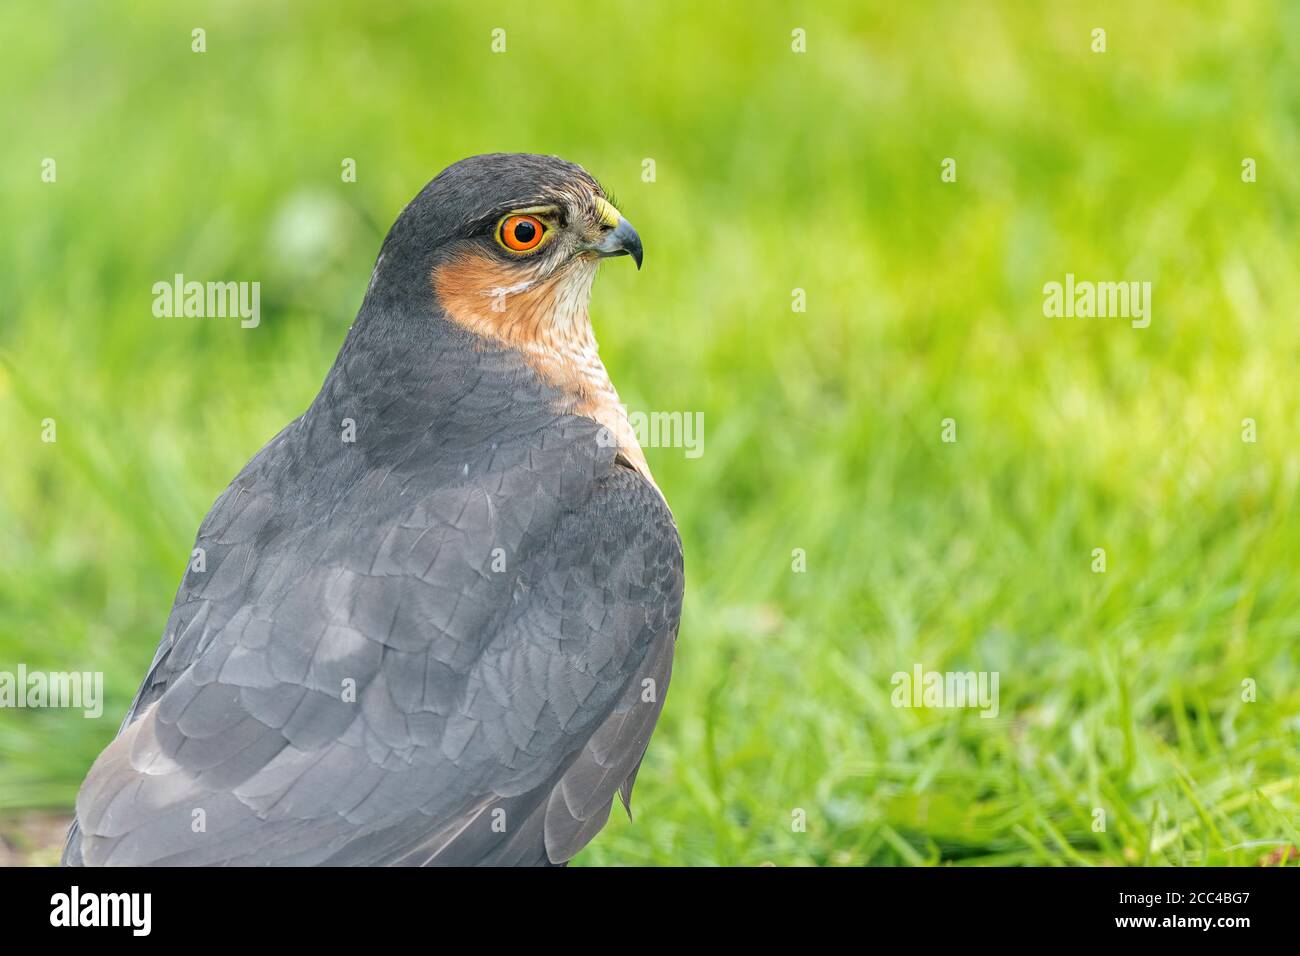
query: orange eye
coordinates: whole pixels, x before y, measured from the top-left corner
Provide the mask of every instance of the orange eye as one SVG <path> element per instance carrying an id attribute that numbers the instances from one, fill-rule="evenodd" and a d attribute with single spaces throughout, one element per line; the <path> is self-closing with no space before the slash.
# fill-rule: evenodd
<path id="1" fill-rule="evenodd" d="M 517 251 L 527 251 L 536 247 L 540 242 L 546 229 L 541 221 L 533 216 L 515 215 L 505 219 L 500 228 L 500 239 L 507 248 Z"/>

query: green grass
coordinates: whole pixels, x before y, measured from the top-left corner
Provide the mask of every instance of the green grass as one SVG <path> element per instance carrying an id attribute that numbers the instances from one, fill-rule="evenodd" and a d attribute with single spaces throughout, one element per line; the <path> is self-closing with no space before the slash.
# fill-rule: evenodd
<path id="1" fill-rule="evenodd" d="M 155 4 L 127 18 L 105 6 L 10 0 L 0 17 L 0 668 L 104 670 L 110 696 L 103 721 L 52 711 L 0 711 L 0 808 L 68 807 L 93 756 L 111 737 L 156 644 L 200 519 L 243 462 L 310 401 L 358 307 L 384 228 L 429 177 L 461 156 L 500 149 L 552 152 L 582 163 L 612 189 L 646 242 L 646 269 L 605 268 L 592 311 L 606 362 L 630 407 L 705 413 L 705 453 L 646 452 L 683 531 L 688 585 L 672 691 L 635 794 L 636 823 L 618 817 L 579 859 L 590 864 L 1250 864 L 1300 839 L 1300 419 L 1297 237 L 1300 216 L 1300 9 L 1294 3 L 685 3 L 436 4 L 401 13 L 398 4 Z M 262 282 L 262 325 L 151 317 L 151 285 L 174 275 Z M 1044 318 L 1041 287 L 1064 276 L 1153 282 L 1153 324 Z M 926 669 L 998 671 L 1001 713 L 891 707 L 892 673 Z M 206 54 L 189 51 L 194 26 L 208 29 Z M 1091 29 L 1107 28 L 1107 53 L 1090 52 Z M 940 182 L 942 158 L 957 158 L 958 182 Z M 358 182 L 340 182 L 342 158 L 357 159 Z M 792 28 L 807 30 L 807 54 L 790 52 Z M 490 52 L 492 28 L 507 29 L 507 53 Z M 40 182 L 42 158 L 57 159 L 57 183 Z M 1258 161 L 1258 182 L 1241 182 L 1242 157 Z M 958 442 L 940 442 L 942 419 L 956 419 Z M 57 419 L 57 443 L 40 442 L 45 417 Z M 1241 441 L 1242 419 L 1256 419 L 1258 442 Z M 791 312 L 792 289 L 806 289 L 807 312 Z M 1090 570 L 1095 547 L 1107 549 L 1107 572 Z M 656 182 L 641 181 L 642 159 L 656 160 Z"/>

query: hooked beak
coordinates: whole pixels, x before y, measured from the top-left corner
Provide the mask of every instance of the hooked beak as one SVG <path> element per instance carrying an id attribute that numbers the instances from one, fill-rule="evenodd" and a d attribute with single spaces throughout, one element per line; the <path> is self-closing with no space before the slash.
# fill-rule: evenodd
<path id="1" fill-rule="evenodd" d="M 620 216 L 616 225 L 592 246 L 600 258 L 627 255 L 631 255 L 639 271 L 643 260 L 643 250 L 640 238 L 634 227 L 624 218 Z"/>

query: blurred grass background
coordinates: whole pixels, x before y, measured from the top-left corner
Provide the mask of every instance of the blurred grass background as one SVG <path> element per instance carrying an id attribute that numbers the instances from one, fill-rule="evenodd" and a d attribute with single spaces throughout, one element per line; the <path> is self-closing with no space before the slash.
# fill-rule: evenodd
<path id="1" fill-rule="evenodd" d="M 1300 209 L 1300 4 L 1285 2 L 696 3 L 625 0 L 589 3 L 150 3 L 116 6 L 10 0 L 0 21 L 0 669 L 104 670 L 109 698 L 102 721 L 67 712 L 0 710 L 0 834 L 18 810 L 68 808 L 91 760 L 113 735 L 155 648 L 201 516 L 246 460 L 311 400 L 362 298 L 382 234 L 405 202 L 442 167 L 468 154 L 502 150 L 552 152 L 581 163 L 611 188 L 647 243 L 646 270 L 603 269 L 591 309 L 607 366 L 632 409 L 703 411 L 705 454 L 646 450 L 683 531 L 689 583 L 672 691 L 636 790 L 636 822 L 616 816 L 579 862 L 606 864 L 1254 864 L 1300 842 L 1300 591 L 1297 213 Z M 1153 282 L 1153 324 L 1043 318 L 1041 286 L 1064 277 Z M 892 708 L 890 676 L 914 666 L 1000 672 L 1001 713 Z M 262 282 L 262 322 L 153 318 L 151 285 L 173 277 Z M 940 182 L 942 158 L 957 159 L 957 183 Z M 191 53 L 192 28 L 207 30 L 207 53 Z M 942 419 L 956 419 L 958 442 L 940 442 Z M 1257 160 L 1258 182 L 1242 183 L 1242 158 Z M 1107 53 L 1091 52 L 1093 28 L 1107 29 Z M 44 418 L 57 420 L 57 443 L 41 443 Z M 1090 570 L 1095 547 L 1107 549 L 1107 573 Z M 57 160 L 57 182 L 41 182 L 43 158 Z M 792 29 L 806 30 L 807 53 L 791 52 Z M 1242 419 L 1258 422 L 1258 442 L 1242 442 Z M 340 181 L 346 157 L 357 160 L 357 183 Z M 492 29 L 506 30 L 506 53 L 491 52 Z M 791 312 L 794 288 L 806 290 L 807 312 Z"/>

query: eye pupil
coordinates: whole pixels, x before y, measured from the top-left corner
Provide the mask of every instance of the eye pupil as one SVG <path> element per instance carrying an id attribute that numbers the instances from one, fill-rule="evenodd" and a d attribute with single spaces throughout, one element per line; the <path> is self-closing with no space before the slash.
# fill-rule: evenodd
<path id="1" fill-rule="evenodd" d="M 514 238 L 521 244 L 526 244 L 532 241 L 536 234 L 536 228 L 534 224 L 527 220 L 521 220 L 514 225 Z"/>

